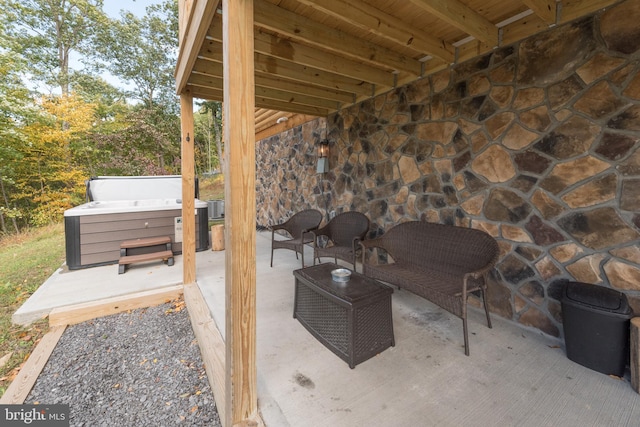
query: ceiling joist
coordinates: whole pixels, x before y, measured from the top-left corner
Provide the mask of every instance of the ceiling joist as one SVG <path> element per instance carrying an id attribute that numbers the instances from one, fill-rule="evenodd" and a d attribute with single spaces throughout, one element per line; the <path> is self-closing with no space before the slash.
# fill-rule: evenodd
<path id="1" fill-rule="evenodd" d="M 556 25 L 588 15 L 618 2 L 618 0 L 280 0 L 254 0 L 254 58 L 256 107 L 260 113 L 260 124 L 283 117 L 276 110 L 312 116 L 323 116 L 447 68 L 452 65 L 486 53 L 497 47 L 513 43 Z M 178 93 L 187 92 L 199 98 L 222 100 L 223 94 L 222 21 L 218 1 L 192 0 L 180 16 L 190 21 L 184 25 L 176 73 L 176 86 Z"/>
<path id="2" fill-rule="evenodd" d="M 254 6 L 255 22 L 256 26 L 273 31 L 285 37 L 294 39 L 344 56 L 348 55 L 355 60 L 389 69 L 391 71 L 397 71 L 401 70 L 413 74 L 417 77 L 421 75 L 421 65 L 418 61 L 378 45 L 363 40 L 293 13 L 262 0 L 254 0 Z"/>
<path id="3" fill-rule="evenodd" d="M 299 0 L 301 3 L 320 11 L 334 18 L 343 20 L 364 30 L 369 31 L 394 42 L 408 47 L 423 55 L 430 55 L 451 63 L 455 61 L 455 47 L 446 41 L 435 38 L 427 32 L 409 25 L 395 17 L 371 6 L 362 1 L 354 0 Z"/>
<path id="4" fill-rule="evenodd" d="M 423 9 L 481 41 L 493 46 L 498 46 L 498 28 L 488 20 L 463 3 L 457 0 L 409 0 L 415 5 Z"/>
<path id="5" fill-rule="evenodd" d="M 548 24 L 550 25 L 556 23 L 557 15 L 557 5 L 556 0 L 522 0 L 524 4 L 532 10 L 534 14 L 535 14 Z"/>

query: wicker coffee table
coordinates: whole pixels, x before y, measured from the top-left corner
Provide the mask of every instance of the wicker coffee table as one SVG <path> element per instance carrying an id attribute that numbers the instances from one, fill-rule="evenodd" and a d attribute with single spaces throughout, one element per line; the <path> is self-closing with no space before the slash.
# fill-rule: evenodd
<path id="1" fill-rule="evenodd" d="M 341 267 L 332 263 L 326 263 L 293 271 L 295 282 L 294 316 L 317 339 L 338 356 L 347 362 L 350 368 L 395 345 L 393 330 L 391 303 L 392 289 L 357 272 L 353 272 L 349 281 L 345 283 L 332 281 L 331 270 Z"/>

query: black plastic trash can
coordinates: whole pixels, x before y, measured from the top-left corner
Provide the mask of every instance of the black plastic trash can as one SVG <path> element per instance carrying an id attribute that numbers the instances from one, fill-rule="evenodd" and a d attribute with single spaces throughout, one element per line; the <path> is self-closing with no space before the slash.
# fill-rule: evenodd
<path id="1" fill-rule="evenodd" d="M 632 314 L 626 295 L 613 289 L 595 285 L 576 282 L 569 282 L 565 288 L 562 301 L 563 328 L 564 332 L 567 358 L 584 366 L 599 372 L 623 377 L 629 353 L 629 331 Z"/>

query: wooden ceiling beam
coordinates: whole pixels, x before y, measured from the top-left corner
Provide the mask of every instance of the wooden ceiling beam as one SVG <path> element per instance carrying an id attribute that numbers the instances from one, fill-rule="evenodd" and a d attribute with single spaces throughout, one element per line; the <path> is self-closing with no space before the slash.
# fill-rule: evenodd
<path id="1" fill-rule="evenodd" d="M 413 74 L 417 77 L 421 75 L 422 66 L 419 61 L 386 48 L 339 31 L 270 3 L 265 0 L 255 0 L 254 5 L 255 26 L 267 29 L 302 42 L 311 44 L 318 48 L 332 52 L 341 57 L 348 56 L 362 62 L 387 68 L 391 71 L 403 71 Z"/>
<path id="2" fill-rule="evenodd" d="M 296 94 L 308 95 L 313 97 L 332 101 L 340 104 L 347 103 L 352 104 L 355 100 L 355 94 L 340 91 L 336 91 L 325 88 L 279 78 L 272 75 L 256 72 L 256 84 L 263 87 L 285 91 Z"/>
<path id="3" fill-rule="evenodd" d="M 310 115 L 315 116 L 326 117 L 331 111 L 325 108 L 312 107 L 299 104 L 291 103 L 268 99 L 261 97 L 256 97 L 255 102 L 256 107 L 279 111 Z M 193 97 L 202 99 L 220 101 L 222 102 L 223 95 L 222 90 L 206 86 L 200 86 L 189 82 L 187 89 L 192 95 Z"/>
<path id="4" fill-rule="evenodd" d="M 296 65 L 299 73 L 301 68 L 309 67 L 315 70 L 320 70 L 325 73 L 310 72 L 317 75 L 320 80 L 322 74 L 326 77 L 332 77 L 326 73 L 334 75 L 348 77 L 348 81 L 331 78 L 342 86 L 330 86 L 337 89 L 353 91 L 343 86 L 358 85 L 361 89 L 357 93 L 372 95 L 374 90 L 372 85 L 381 85 L 388 89 L 395 85 L 395 76 L 390 72 L 321 50 L 293 41 L 274 36 L 257 30 L 254 34 L 254 47 L 255 51 L 269 57 L 282 59 Z M 221 19 L 216 18 L 207 35 L 207 38 L 199 54 L 208 58 L 216 58 L 220 56 L 222 38 L 221 27 Z M 304 80 L 315 77 L 309 75 Z M 308 71 L 301 74 L 309 74 Z"/>
<path id="5" fill-rule="evenodd" d="M 315 105 L 334 110 L 343 104 L 352 104 L 355 100 L 355 95 L 351 94 L 347 94 L 347 96 L 337 96 L 321 88 L 317 88 L 297 82 L 290 82 L 271 76 L 267 76 L 256 73 L 255 79 L 256 87 L 256 93 L 260 93 L 264 97 L 284 101 L 300 103 L 307 105 Z M 222 77 L 206 73 L 202 73 L 194 69 L 194 73 L 190 82 L 204 87 L 221 88 L 222 81 Z"/>
<path id="6" fill-rule="evenodd" d="M 256 53 L 254 65 L 257 73 L 275 75 L 286 80 L 294 80 L 302 84 L 308 83 L 336 94 L 329 99 L 338 99 L 346 103 L 346 94 L 371 96 L 374 92 L 374 84 L 342 75 L 314 68 L 303 64 L 299 64 L 259 53 Z M 206 71 L 215 75 L 221 75 L 222 59 L 219 51 L 221 43 L 207 38 L 199 56 L 201 61 L 209 61 L 214 69 Z M 204 72 L 207 65 L 197 63 L 194 67 L 197 71 Z"/>
<path id="7" fill-rule="evenodd" d="M 564 23 L 595 12 L 619 2 L 619 0 L 563 0 L 562 3 L 561 15 L 558 23 Z"/>
<path id="8" fill-rule="evenodd" d="M 321 98 L 285 90 L 262 86 L 256 81 L 256 95 L 266 99 L 271 99 L 286 102 L 311 106 L 315 106 L 329 110 L 337 110 L 341 104 L 335 100 Z M 193 72 L 190 81 L 193 85 L 215 89 L 221 89 L 223 86 L 223 77 L 204 73 L 197 73 Z"/>
<path id="9" fill-rule="evenodd" d="M 288 92 L 307 95 L 340 103 L 353 103 L 356 95 L 354 93 L 337 90 L 329 87 L 317 86 L 301 81 L 288 80 L 277 75 L 262 72 L 256 67 L 255 79 L 256 85 Z M 194 73 L 203 75 L 207 75 L 217 77 L 222 77 L 222 64 L 214 61 L 209 61 L 202 57 L 195 65 L 193 69 Z M 256 62 L 260 56 L 256 54 Z"/>
<path id="10" fill-rule="evenodd" d="M 268 108 L 279 111 L 298 113 L 322 117 L 326 117 L 331 112 L 336 111 L 323 108 L 314 107 L 285 102 L 281 102 L 274 100 L 265 99 L 257 96 L 255 102 L 257 106 Z"/>
<path id="11" fill-rule="evenodd" d="M 176 82 L 176 91 L 179 95 L 186 86 L 189 78 L 190 71 L 197 59 L 197 53 L 205 38 L 214 16 L 219 3 L 219 1 L 198 1 L 194 7 L 188 7 L 189 15 L 187 18 L 187 26 L 179 47 L 176 69 L 174 75 Z"/>
<path id="12" fill-rule="evenodd" d="M 533 11 L 533 13 L 539 17 L 549 25 L 556 23 L 557 17 L 557 5 L 556 0 L 522 0 L 523 3 Z"/>
<path id="13" fill-rule="evenodd" d="M 495 25 L 467 6 L 458 0 L 408 0 L 442 20 L 477 39 L 493 46 L 498 46 L 498 30 Z"/>
<path id="14" fill-rule="evenodd" d="M 368 82 L 356 79 L 346 76 L 321 70 L 315 68 L 276 58 L 271 57 L 261 54 L 256 54 L 257 61 L 255 65 L 257 73 L 275 75 L 279 78 L 294 80 L 303 84 L 310 84 L 338 92 L 370 96 L 374 93 L 375 85 Z"/>
<path id="15" fill-rule="evenodd" d="M 223 102 L 223 91 L 222 89 L 207 87 L 200 86 L 189 83 L 186 88 L 193 97 L 202 99 Z"/>
<path id="16" fill-rule="evenodd" d="M 255 93 L 257 97 L 279 101 L 318 107 L 333 111 L 339 109 L 340 104 L 335 101 L 310 96 L 292 92 L 288 92 L 258 85 L 256 81 Z"/>
<path id="17" fill-rule="evenodd" d="M 298 0 L 299 2 L 324 13 L 334 18 L 343 20 L 361 29 L 385 38 L 420 53 L 424 56 L 430 55 L 450 63 L 455 62 L 455 47 L 443 40 L 439 39 L 420 29 L 409 25 L 401 20 L 359 0 Z"/>
<path id="18" fill-rule="evenodd" d="M 333 111 L 337 110 L 341 104 L 338 101 L 316 97 L 284 90 L 261 86 L 256 80 L 256 85 L 255 89 L 256 95 L 264 99 L 268 99 L 295 104 L 300 104 L 310 106 L 314 106 Z M 223 77 L 200 73 L 193 73 L 189 82 L 196 86 L 214 89 L 222 89 L 223 85 Z"/>
<path id="19" fill-rule="evenodd" d="M 206 87 L 223 90 L 223 76 L 217 76 L 206 74 L 192 73 L 191 77 L 189 82 L 195 85 L 202 87 Z"/>
<path id="20" fill-rule="evenodd" d="M 285 39 L 264 33 L 256 32 L 254 44 L 256 52 L 326 71 L 366 82 L 391 88 L 395 86 L 395 76 L 391 73 L 357 61 L 335 55 L 329 52 L 325 51 L 290 40 Z"/>

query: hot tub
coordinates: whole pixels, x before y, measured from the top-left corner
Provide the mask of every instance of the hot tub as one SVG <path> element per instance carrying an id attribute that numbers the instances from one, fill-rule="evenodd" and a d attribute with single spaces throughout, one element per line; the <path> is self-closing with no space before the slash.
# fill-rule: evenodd
<path id="1" fill-rule="evenodd" d="M 117 263 L 120 255 L 120 243 L 125 240 L 150 237 L 170 236 L 174 253 L 182 253 L 182 204 L 179 198 L 165 199 L 120 200 L 92 201 L 65 211 L 66 264 L 70 270 L 102 265 Z M 208 211 L 208 203 L 195 199 L 196 251 L 206 250 L 209 246 Z"/>

